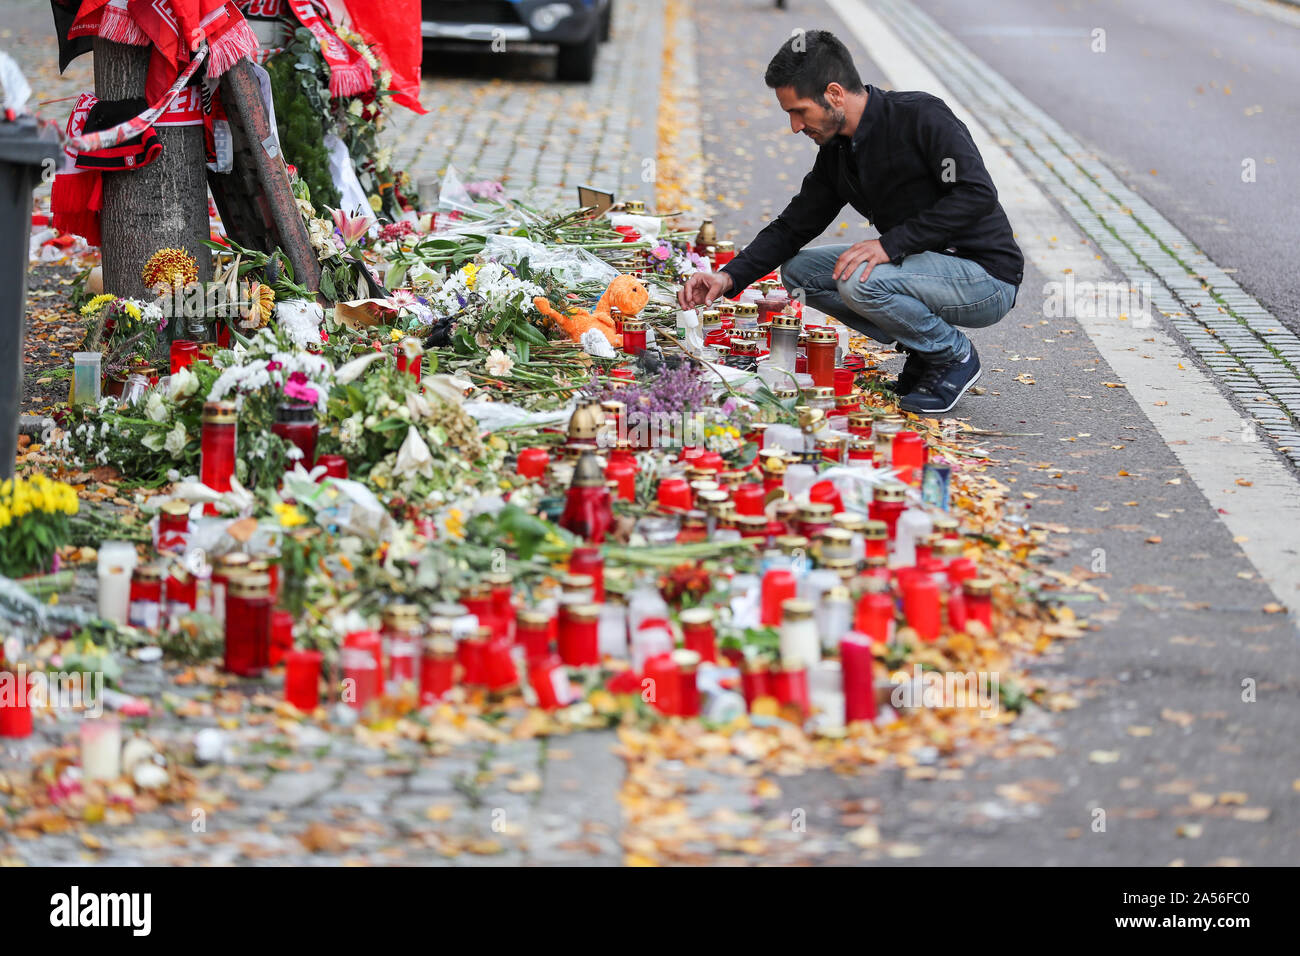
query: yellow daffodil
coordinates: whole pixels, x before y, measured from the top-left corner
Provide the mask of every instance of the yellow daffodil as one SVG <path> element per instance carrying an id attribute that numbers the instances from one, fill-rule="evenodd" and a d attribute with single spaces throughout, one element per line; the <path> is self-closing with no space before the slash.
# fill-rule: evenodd
<path id="1" fill-rule="evenodd" d="M 292 528 L 306 524 L 308 519 L 296 506 L 282 502 L 273 505 L 273 509 L 276 513 L 282 526 L 288 528 Z"/>

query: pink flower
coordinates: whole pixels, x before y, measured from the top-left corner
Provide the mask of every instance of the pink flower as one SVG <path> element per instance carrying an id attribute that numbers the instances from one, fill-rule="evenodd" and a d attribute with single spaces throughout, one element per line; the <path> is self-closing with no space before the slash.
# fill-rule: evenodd
<path id="1" fill-rule="evenodd" d="M 368 234 L 369 222 L 364 216 L 351 216 L 341 210 L 335 209 L 332 213 L 333 220 L 336 228 L 345 245 L 350 247 Z"/>
<path id="2" fill-rule="evenodd" d="M 273 360 L 268 363 L 267 368 L 268 372 L 273 372 L 278 370 L 283 367 L 282 363 Z"/>
<path id="3" fill-rule="evenodd" d="M 307 376 L 302 372 L 293 372 L 285 383 L 284 392 L 287 398 L 315 405 L 318 399 L 318 393 L 316 389 L 308 384 Z"/>

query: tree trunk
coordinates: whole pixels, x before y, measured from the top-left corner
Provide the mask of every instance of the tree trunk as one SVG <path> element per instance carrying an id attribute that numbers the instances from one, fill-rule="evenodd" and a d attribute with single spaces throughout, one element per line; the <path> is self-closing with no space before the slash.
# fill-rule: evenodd
<path id="1" fill-rule="evenodd" d="M 143 168 L 103 173 L 102 258 L 104 289 L 109 293 L 152 301 L 155 297 L 140 275 L 143 267 L 155 250 L 168 247 L 185 249 L 197 260 L 199 282 L 209 282 L 212 276 L 211 252 L 203 243 L 209 236 L 207 205 L 206 160 L 202 126 L 156 128 L 164 150 L 155 162 Z M 94 72 L 97 98 L 112 100 L 143 96 L 151 48 L 94 40 Z M 159 335 L 159 354 L 165 358 L 172 332 Z"/>

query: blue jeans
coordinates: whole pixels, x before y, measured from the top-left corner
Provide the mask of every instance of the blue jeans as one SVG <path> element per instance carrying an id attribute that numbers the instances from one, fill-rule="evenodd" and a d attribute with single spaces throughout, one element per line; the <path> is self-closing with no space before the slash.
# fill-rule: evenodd
<path id="1" fill-rule="evenodd" d="M 875 265 L 865 283 L 858 278 L 865 265 L 854 271 L 854 275 L 837 281 L 833 277 L 835 263 L 849 245 L 830 245 L 803 249 L 781 267 L 782 281 L 793 297 L 801 294 L 808 305 L 830 315 L 856 331 L 882 343 L 894 343 L 936 365 L 961 359 L 969 340 L 957 327 L 978 328 L 996 324 L 1013 306 L 1018 288 L 992 276 L 972 260 L 930 251 L 906 256 L 899 265 L 888 263 Z"/>

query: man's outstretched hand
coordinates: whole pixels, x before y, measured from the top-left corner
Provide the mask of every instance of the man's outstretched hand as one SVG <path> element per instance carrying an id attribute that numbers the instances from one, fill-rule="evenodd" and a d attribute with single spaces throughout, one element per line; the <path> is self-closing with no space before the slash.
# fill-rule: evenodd
<path id="1" fill-rule="evenodd" d="M 890 258 L 883 248 L 882 243 L 876 238 L 858 242 L 849 247 L 837 260 L 832 277 L 837 281 L 850 278 L 863 263 L 868 264 L 859 279 L 865 283 L 875 265 L 889 262 Z"/>
<path id="2" fill-rule="evenodd" d="M 718 297 L 732 290 L 732 278 L 727 273 L 715 273 L 697 272 L 690 277 L 678 294 L 678 304 L 681 309 L 690 309 L 706 306 Z"/>

